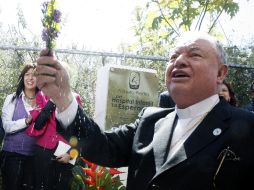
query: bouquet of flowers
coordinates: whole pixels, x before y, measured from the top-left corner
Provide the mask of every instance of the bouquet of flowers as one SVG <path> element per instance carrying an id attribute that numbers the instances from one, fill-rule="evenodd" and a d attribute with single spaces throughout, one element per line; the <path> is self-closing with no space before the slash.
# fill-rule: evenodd
<path id="1" fill-rule="evenodd" d="M 57 9 L 57 4 L 56 0 L 51 0 L 47 2 L 44 2 L 42 5 L 42 11 L 43 15 L 42 22 L 43 27 L 42 36 L 42 40 L 46 42 L 46 47 L 50 50 L 52 50 L 56 45 L 55 39 L 59 36 L 61 26 L 60 28 L 61 16 L 62 16 L 61 12 Z"/>
<path id="2" fill-rule="evenodd" d="M 71 183 L 71 189 L 74 190 L 124 190 L 126 189 L 121 180 L 119 174 L 124 173 L 114 168 L 108 168 L 97 165 L 81 157 L 78 161 L 76 166 L 74 167 L 72 171 L 74 176 Z"/>

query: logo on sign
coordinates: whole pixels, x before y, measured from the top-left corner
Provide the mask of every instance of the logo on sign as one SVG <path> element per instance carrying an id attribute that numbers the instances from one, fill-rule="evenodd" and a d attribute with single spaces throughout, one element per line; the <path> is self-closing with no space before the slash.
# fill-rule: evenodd
<path id="1" fill-rule="evenodd" d="M 129 87 L 132 89 L 138 89 L 140 84 L 140 73 L 136 72 L 131 72 L 129 78 Z"/>

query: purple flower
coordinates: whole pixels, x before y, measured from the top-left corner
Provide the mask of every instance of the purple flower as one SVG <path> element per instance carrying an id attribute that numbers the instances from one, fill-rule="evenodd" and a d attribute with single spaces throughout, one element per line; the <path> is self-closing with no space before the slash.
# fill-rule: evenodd
<path id="1" fill-rule="evenodd" d="M 60 33 L 60 32 L 54 29 L 51 29 L 51 37 L 54 39 L 58 37 Z"/>
<path id="2" fill-rule="evenodd" d="M 51 40 L 57 38 L 59 35 L 61 33 L 53 28 L 49 28 L 51 29 L 44 28 L 42 33 L 42 37 L 43 41 L 48 41 L 50 38 Z"/>
<path id="3" fill-rule="evenodd" d="M 42 5 L 42 14 L 43 12 L 42 24 L 44 28 L 42 32 L 42 40 L 46 42 L 46 44 L 47 48 L 52 49 L 55 47 L 56 43 L 56 39 L 59 35 L 61 26 L 60 25 L 62 13 L 58 10 L 56 8 L 57 3 L 56 0 L 52 0 L 48 1 L 46 3 L 45 1 Z"/>
<path id="4" fill-rule="evenodd" d="M 42 5 L 42 9 L 41 10 L 43 14 L 47 12 L 48 4 L 48 2 L 44 2 Z"/>
<path id="5" fill-rule="evenodd" d="M 54 20 L 56 23 L 60 23 L 61 21 L 61 12 L 58 10 L 54 10 L 53 14 Z"/>
<path id="6" fill-rule="evenodd" d="M 44 28 L 42 32 L 42 39 L 43 41 L 48 42 L 50 39 L 50 34 L 48 29 Z"/>

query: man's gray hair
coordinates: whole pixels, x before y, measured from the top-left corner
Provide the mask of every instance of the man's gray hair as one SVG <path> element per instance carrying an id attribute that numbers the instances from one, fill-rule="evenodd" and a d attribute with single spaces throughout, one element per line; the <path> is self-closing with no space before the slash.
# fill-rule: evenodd
<path id="1" fill-rule="evenodd" d="M 228 63 L 227 58 L 227 54 L 224 49 L 221 43 L 220 43 L 217 39 L 215 43 L 218 54 L 218 57 L 221 64 L 225 64 L 227 65 Z"/>
<path id="2" fill-rule="evenodd" d="M 226 64 L 227 66 L 227 55 L 221 43 L 213 36 L 207 33 L 199 31 L 189 31 L 184 33 L 177 39 L 177 43 L 175 44 L 181 43 L 179 44 L 189 43 L 187 42 L 192 42 L 193 39 L 203 39 L 208 41 L 214 44 L 214 48 L 216 49 L 219 62 L 221 63 L 219 64 Z"/>

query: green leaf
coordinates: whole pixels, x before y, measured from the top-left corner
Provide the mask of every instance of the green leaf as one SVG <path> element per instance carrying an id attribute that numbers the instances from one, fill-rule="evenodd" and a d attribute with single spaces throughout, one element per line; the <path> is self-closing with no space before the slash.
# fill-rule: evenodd
<path id="1" fill-rule="evenodd" d="M 157 16 L 159 17 L 155 17 L 152 23 L 152 29 L 156 30 L 156 28 L 157 30 L 161 22 L 162 18 L 161 16 Z"/>

